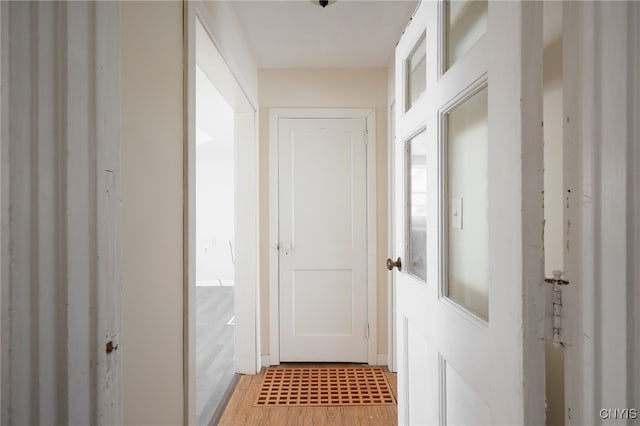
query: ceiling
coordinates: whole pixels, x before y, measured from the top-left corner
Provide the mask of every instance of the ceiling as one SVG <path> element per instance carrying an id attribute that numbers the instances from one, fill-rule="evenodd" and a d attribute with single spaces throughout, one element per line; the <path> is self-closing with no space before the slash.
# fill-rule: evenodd
<path id="1" fill-rule="evenodd" d="M 392 60 L 393 50 L 418 2 L 413 0 L 338 0 L 324 9 L 310 0 L 236 0 L 232 3 L 246 35 L 253 54 L 259 68 L 384 68 Z"/>

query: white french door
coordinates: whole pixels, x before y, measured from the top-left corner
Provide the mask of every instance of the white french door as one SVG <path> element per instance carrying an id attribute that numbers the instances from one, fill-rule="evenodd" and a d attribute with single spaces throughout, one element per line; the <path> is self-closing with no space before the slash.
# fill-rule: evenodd
<path id="1" fill-rule="evenodd" d="M 398 384 L 399 424 L 544 424 L 544 378 L 542 234 L 542 85 L 542 37 L 541 4 L 471 1 L 422 2 L 396 48 L 396 122 L 394 196 L 394 245 L 396 252 L 388 262 L 397 286 Z"/>
<path id="2" fill-rule="evenodd" d="M 279 300 L 279 323 L 280 361 L 304 361 L 367 362 L 368 352 L 367 319 L 367 202 L 366 118 L 280 118 L 278 122 Z"/>

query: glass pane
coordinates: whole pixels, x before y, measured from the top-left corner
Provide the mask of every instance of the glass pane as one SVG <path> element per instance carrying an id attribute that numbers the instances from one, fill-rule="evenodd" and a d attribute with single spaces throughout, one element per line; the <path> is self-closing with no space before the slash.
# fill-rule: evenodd
<path id="1" fill-rule="evenodd" d="M 406 66 L 407 72 L 406 80 L 407 82 L 407 88 L 405 112 L 409 110 L 412 106 L 420 97 L 424 92 L 426 88 L 426 36 L 424 33 L 408 57 Z"/>
<path id="2" fill-rule="evenodd" d="M 446 36 L 447 44 L 447 64 L 446 69 L 448 69 L 471 48 L 486 31 L 487 25 L 488 6 L 486 0 L 450 0 L 445 2 L 445 15 L 447 30 Z"/>
<path id="3" fill-rule="evenodd" d="M 426 133 L 423 131 L 407 142 L 406 147 L 406 224 L 406 272 L 413 275 L 426 282 L 426 222 L 427 194 L 426 189 L 427 185 L 426 154 Z"/>
<path id="4" fill-rule="evenodd" d="M 487 89 L 485 88 L 449 113 L 447 119 L 447 145 L 448 219 L 448 297 L 488 320 L 488 144 Z"/>

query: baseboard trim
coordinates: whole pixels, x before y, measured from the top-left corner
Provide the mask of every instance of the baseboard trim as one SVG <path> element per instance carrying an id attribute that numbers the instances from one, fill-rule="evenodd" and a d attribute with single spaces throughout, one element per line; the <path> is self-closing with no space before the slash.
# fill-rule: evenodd
<path id="1" fill-rule="evenodd" d="M 387 354 L 377 354 L 377 356 L 376 365 L 383 366 L 388 366 L 388 358 Z"/>
<path id="2" fill-rule="evenodd" d="M 266 368 L 271 366 L 270 355 L 268 354 L 266 355 L 262 355 L 261 358 L 261 366 L 262 368 Z"/>
<path id="3" fill-rule="evenodd" d="M 388 366 L 388 355 L 386 354 L 377 354 L 376 361 L 377 362 L 373 365 L 384 366 Z M 264 368 L 269 367 L 272 365 L 270 356 L 271 355 L 267 354 L 261 356 L 261 367 Z"/>

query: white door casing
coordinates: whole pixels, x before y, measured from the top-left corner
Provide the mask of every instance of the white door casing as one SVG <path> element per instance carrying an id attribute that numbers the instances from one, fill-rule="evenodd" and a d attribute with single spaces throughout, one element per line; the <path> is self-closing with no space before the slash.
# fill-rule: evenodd
<path id="1" fill-rule="evenodd" d="M 476 30 L 476 36 L 460 51 L 450 50 L 448 43 L 464 45 L 465 37 L 445 39 L 446 19 L 463 14 L 484 6 L 480 2 L 449 4 L 440 2 L 421 2 L 396 49 L 396 109 L 394 258 L 402 257 L 402 271 L 394 270 L 397 293 L 399 424 L 544 424 L 544 386 L 542 220 L 542 21 L 541 4 L 491 2 L 475 23 L 485 21 L 486 31 Z M 407 76 L 419 69 L 409 61 L 423 35 L 426 41 L 426 88 L 422 96 L 414 98 L 406 87 Z M 420 208 L 425 208 L 426 238 L 420 230 Z M 427 207 L 415 204 L 422 195 Z M 443 62 L 456 56 L 447 70 Z M 426 195 L 418 193 L 426 183 Z"/>
<path id="2" fill-rule="evenodd" d="M 562 337 L 565 349 L 565 420 L 567 425 L 636 424 L 640 389 L 640 340 L 638 334 L 640 297 L 639 284 L 640 271 L 637 260 L 640 247 L 640 194 L 639 190 L 640 152 L 638 143 L 640 132 L 640 55 L 637 48 L 640 38 L 640 5 L 636 2 L 564 2 L 563 7 L 563 59 L 565 188 L 566 192 L 565 255 L 565 278 L 570 282 L 563 293 Z"/>
<path id="3" fill-rule="evenodd" d="M 121 106 L 120 91 L 119 4 L 99 2 L 5 3 L 0 4 L 2 19 L 2 201 L 2 240 L 0 246 L 2 274 L 2 405 L 0 424 L 122 424 L 120 322 L 121 282 L 121 207 L 120 128 Z"/>
<path id="4" fill-rule="evenodd" d="M 270 184 L 270 364 L 278 364 L 282 361 L 340 361 L 376 363 L 376 337 L 375 220 L 375 116 L 373 110 L 344 109 L 271 109 Z"/>

